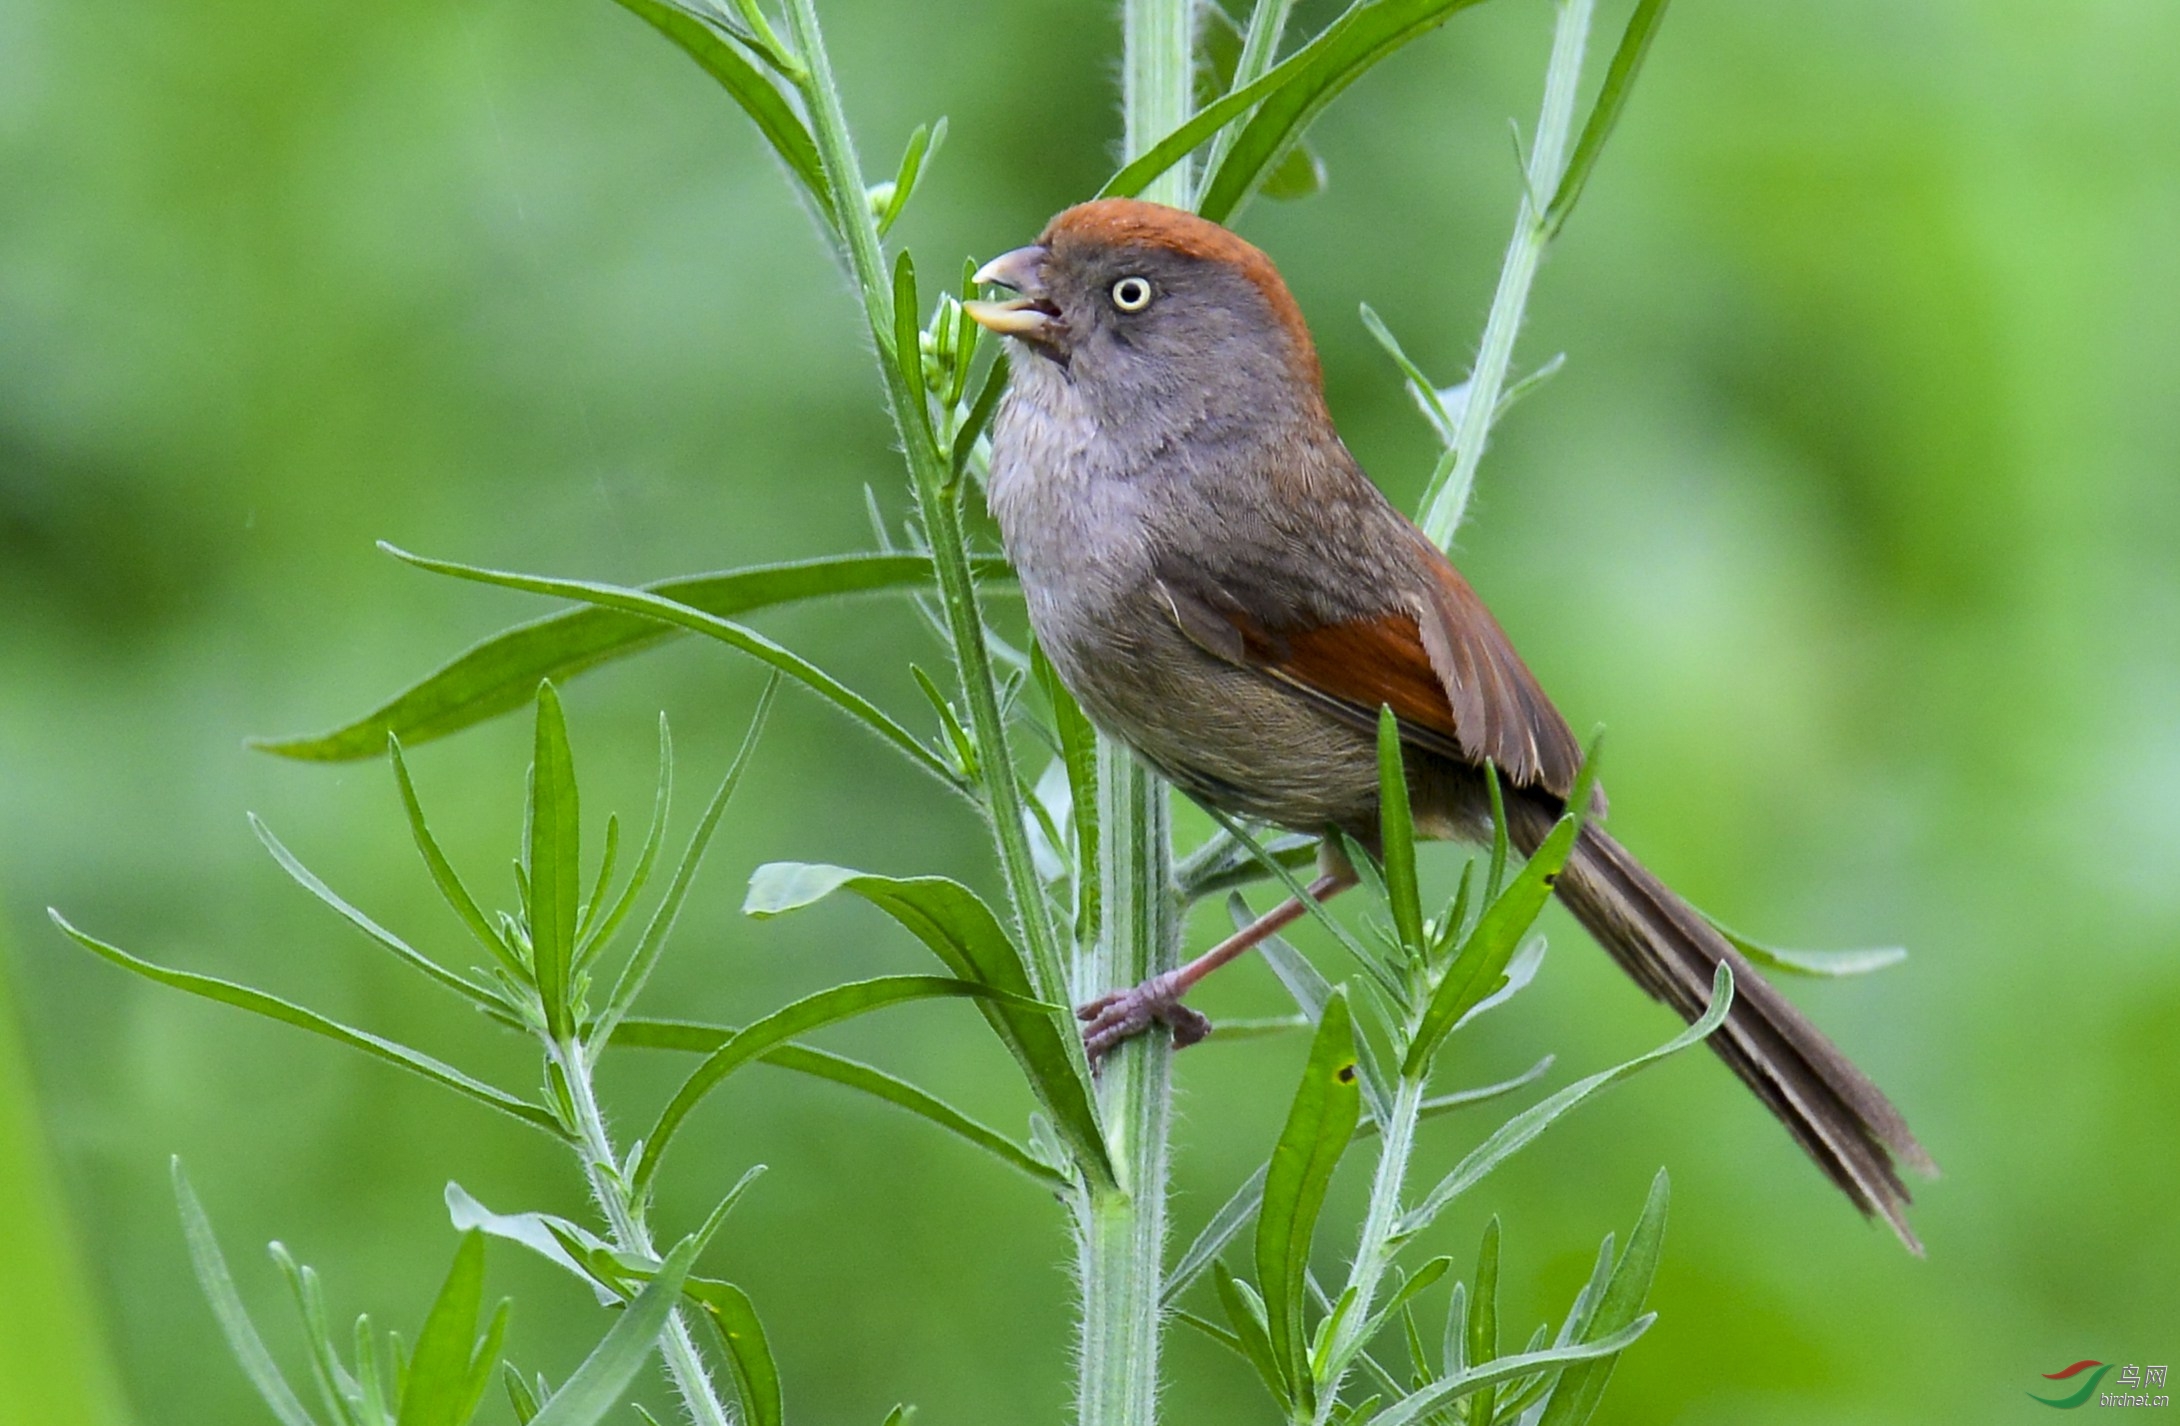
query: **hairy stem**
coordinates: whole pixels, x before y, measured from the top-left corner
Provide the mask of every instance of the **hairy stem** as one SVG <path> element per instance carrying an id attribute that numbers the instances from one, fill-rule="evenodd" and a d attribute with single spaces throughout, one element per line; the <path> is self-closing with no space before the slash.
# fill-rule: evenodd
<path id="1" fill-rule="evenodd" d="M 613 1244 L 619 1251 L 655 1260 L 658 1256 L 641 1205 L 631 1201 L 615 1167 L 619 1163 L 594 1092 L 589 1056 L 578 1046 L 564 1043 L 549 1046 L 552 1059 L 566 1078 L 579 1141 L 577 1149 L 589 1188 L 607 1218 Z M 734 1414 L 718 1396 L 682 1310 L 676 1306 L 659 1348 L 669 1376 L 696 1426 L 733 1426 Z"/>
<path id="2" fill-rule="evenodd" d="M 1553 234 L 1545 212 L 1565 173 L 1580 75 L 1595 0 L 1560 0 L 1540 116 L 1525 174 L 1525 189 L 1455 433 L 1452 463 L 1435 476 L 1422 502 L 1421 528 L 1441 548 L 1449 547 L 1462 522 L 1474 485 L 1477 469 L 1499 406 L 1533 280 Z"/>
<path id="3" fill-rule="evenodd" d="M 794 45 L 809 75 L 801 86 L 822 164 L 835 198 L 837 223 L 879 353 L 889 406 L 911 468 L 914 493 L 930 547 L 963 698 L 982 765 L 980 791 L 1015 914 L 1027 946 L 1039 995 L 1056 998 L 1067 984 L 1053 927 L 1027 838 L 1023 804 L 959 514 L 953 475 L 945 456 L 927 435 L 925 402 L 889 355 L 895 331 L 892 288 L 874 218 L 863 198 L 865 186 L 812 0 L 790 0 L 788 19 Z"/>
<path id="4" fill-rule="evenodd" d="M 1316 1421 L 1325 1423 L 1338 1402 L 1341 1382 L 1356 1353 L 1366 1345 L 1365 1327 L 1377 1293 L 1394 1255 L 1393 1236 L 1401 1214 L 1401 1198 L 1426 1089 L 1424 1075 L 1403 1075 L 1383 1129 L 1364 1222 L 1346 1284 L 1357 1296 L 1329 1352 L 1330 1378 L 1321 1388 Z"/>
<path id="5" fill-rule="evenodd" d="M 1100 1106 L 1109 1149 L 1122 1181 L 1117 1190 L 1087 1195 L 1079 1211 L 1082 1325 L 1078 1411 L 1081 1426 L 1149 1426 L 1156 1421 L 1171 1100 L 1171 1042 L 1160 1030 L 1120 1045 L 1109 1057 L 1100 1076 Z M 1178 963 L 1179 917 L 1173 878 L 1167 788 L 1127 747 L 1100 735 L 1097 760 L 1103 934 L 1098 946 L 1077 948 L 1076 989 L 1091 994 L 1131 986 Z M 1126 157 L 1134 158 L 1188 118 L 1193 100 L 1196 13 L 1193 0 L 1126 0 L 1124 15 L 1123 122 Z M 1184 207 L 1192 194 L 1187 164 L 1164 173 L 1144 194 L 1154 200 Z"/>

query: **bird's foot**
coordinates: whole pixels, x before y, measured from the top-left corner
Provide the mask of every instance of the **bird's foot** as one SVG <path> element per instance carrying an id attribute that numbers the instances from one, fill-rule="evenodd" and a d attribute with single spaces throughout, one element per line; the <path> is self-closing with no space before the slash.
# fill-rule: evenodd
<path id="1" fill-rule="evenodd" d="M 1199 1043 L 1211 1033 L 1211 1021 L 1180 1002 L 1181 989 L 1172 975 L 1159 975 L 1129 989 L 1104 995 L 1077 1008 L 1076 1015 L 1084 1024 L 1085 1047 L 1093 1067 L 1117 1045 L 1157 1024 L 1168 1026 L 1176 1049 Z"/>

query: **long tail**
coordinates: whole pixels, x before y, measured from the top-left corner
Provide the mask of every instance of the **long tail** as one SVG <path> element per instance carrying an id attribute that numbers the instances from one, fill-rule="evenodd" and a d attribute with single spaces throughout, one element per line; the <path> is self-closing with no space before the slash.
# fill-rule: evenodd
<path id="1" fill-rule="evenodd" d="M 1904 1216 L 1910 1198 L 1897 1166 L 1935 1175 L 1936 1167 L 1885 1094 L 1747 962 L 1708 922 L 1607 834 L 1590 825 L 1555 888 L 1563 903 L 1641 987 L 1692 1022 L 1707 1008 L 1715 968 L 1721 960 L 1732 964 L 1736 988 L 1731 1012 L 1709 1044 L 1796 1138 L 1808 1154 L 1866 1215 L 1882 1215 L 1910 1251 L 1923 1251 Z M 1534 845 L 1549 827 L 1550 815 L 1534 806 L 1513 818 L 1516 841 Z"/>

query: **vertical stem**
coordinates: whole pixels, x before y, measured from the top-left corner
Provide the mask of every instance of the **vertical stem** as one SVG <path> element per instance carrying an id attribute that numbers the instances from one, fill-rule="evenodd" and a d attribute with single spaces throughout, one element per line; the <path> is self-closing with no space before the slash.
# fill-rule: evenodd
<path id="1" fill-rule="evenodd" d="M 1366 1345 L 1362 1335 L 1377 1290 L 1392 1259 L 1392 1236 L 1401 1212 L 1401 1199 L 1426 1085 L 1427 1074 L 1403 1075 L 1381 1136 L 1381 1145 L 1363 1226 L 1347 1283 L 1357 1296 L 1327 1357 L 1332 1366 L 1331 1379 L 1320 1387 L 1318 1421 L 1326 1422 L 1338 1401 L 1340 1385 L 1354 1353 Z"/>
<path id="2" fill-rule="evenodd" d="M 983 765 L 982 796 L 1013 907 L 1028 949 L 1038 994 L 1057 997 L 1065 982 L 1057 940 L 1028 843 L 1022 801 L 959 516 L 951 471 L 923 429 L 923 397 L 909 388 L 896 361 L 888 358 L 894 323 L 892 288 L 874 218 L 863 199 L 864 181 L 816 15 L 815 0 L 790 0 L 786 19 L 808 78 L 799 87 L 809 110 L 813 135 L 835 200 L 837 226 L 871 326 L 890 408 L 911 469 L 918 510 L 924 520 L 964 700 Z"/>
<path id="3" fill-rule="evenodd" d="M 1540 117 L 1525 177 L 1525 189 L 1455 433 L 1453 465 L 1425 492 L 1421 527 L 1438 546 L 1448 547 L 1460 525 L 1502 393 L 1533 280 L 1552 235 L 1544 213 L 1565 172 L 1569 139 L 1594 0 L 1560 0 Z"/>
<path id="4" fill-rule="evenodd" d="M 581 1142 L 578 1151 L 589 1187 L 608 1220 L 614 1246 L 621 1251 L 655 1260 L 658 1255 L 641 1209 L 629 1201 L 613 1169 L 619 1163 L 597 1102 L 587 1053 L 570 1043 L 548 1047 L 566 1080 Z M 696 1426 L 733 1426 L 734 1416 L 718 1396 L 680 1306 L 675 1307 L 659 1348 L 669 1376 Z"/>
<path id="5" fill-rule="evenodd" d="M 1151 1426 L 1156 1421 L 1171 1098 L 1171 1042 L 1155 1030 L 1125 1043 L 1108 1057 L 1100 1077 L 1100 1106 L 1109 1148 L 1122 1182 L 1116 1190 L 1085 1195 L 1079 1220 L 1082 1321 L 1078 1418 L 1082 1426 Z M 1104 911 L 1102 939 L 1096 947 L 1077 947 L 1076 987 L 1091 994 L 1130 986 L 1178 964 L 1179 908 L 1173 885 L 1167 788 L 1127 748 L 1101 735 L 1098 747 L 1099 874 Z M 1126 0 L 1124 15 L 1123 119 L 1125 155 L 1134 158 L 1188 118 L 1193 104 L 1196 0 Z M 1164 173 L 1144 196 L 1178 206 L 1188 204 L 1192 190 L 1187 164 Z"/>

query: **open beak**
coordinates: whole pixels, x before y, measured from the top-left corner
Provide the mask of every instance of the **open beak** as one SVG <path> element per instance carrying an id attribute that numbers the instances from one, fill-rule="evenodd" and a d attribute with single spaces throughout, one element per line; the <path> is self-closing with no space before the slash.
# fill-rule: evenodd
<path id="1" fill-rule="evenodd" d="M 968 317 L 994 333 L 1032 340 L 1047 332 L 1057 321 L 1058 311 L 1046 296 L 1041 271 L 1048 252 L 1043 247 L 1034 245 L 1009 251 L 987 263 L 974 274 L 974 282 L 1011 288 L 1021 295 L 1006 301 L 971 300 L 961 304 Z"/>

